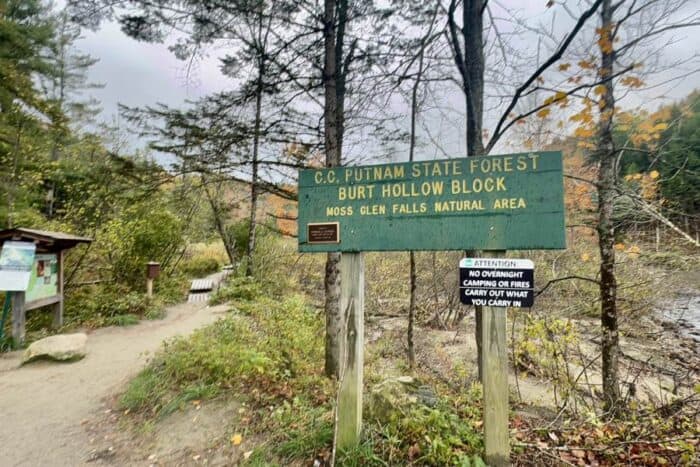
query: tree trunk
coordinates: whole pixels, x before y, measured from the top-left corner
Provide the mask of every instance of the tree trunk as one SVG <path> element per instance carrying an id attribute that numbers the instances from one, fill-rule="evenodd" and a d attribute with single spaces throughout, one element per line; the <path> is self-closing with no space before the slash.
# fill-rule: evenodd
<path id="1" fill-rule="evenodd" d="M 417 284 L 415 254 L 412 250 L 409 254 L 409 278 L 410 288 L 407 331 L 407 355 L 409 366 L 413 370 L 415 363 L 414 328 L 416 304 L 416 290 Z M 409 163 L 414 160 L 416 140 L 416 124 L 418 109 L 418 92 L 422 77 L 424 65 L 425 45 L 426 36 L 422 41 L 419 58 L 417 75 L 412 88 L 411 99 L 411 113 L 410 130 L 409 153 Z M 432 23 L 430 28 L 432 31 Z"/>
<path id="2" fill-rule="evenodd" d="M 465 0 L 463 8 L 463 28 L 462 32 L 464 46 L 463 75 L 463 83 L 466 102 L 466 135 L 467 157 L 483 155 L 484 151 L 483 140 L 483 111 L 484 71 L 483 14 L 484 0 Z M 475 306 L 475 338 L 477 349 L 478 380 L 482 380 L 482 306 Z M 470 251 L 465 253 L 469 256 L 476 256 L 478 252 Z"/>
<path id="3" fill-rule="evenodd" d="M 15 193 L 19 188 L 19 165 L 21 142 L 21 135 L 23 127 L 21 119 L 17 126 L 13 152 L 13 164 L 12 181 L 11 185 L 8 189 L 8 228 L 14 228 Z"/>
<path id="4" fill-rule="evenodd" d="M 206 196 L 211 208 L 216 229 L 222 241 L 231 265 L 235 264 L 235 245 L 228 233 L 226 228 L 222 210 L 217 198 L 211 194 L 207 186 L 207 180 L 203 177 L 204 188 Z"/>
<path id="5" fill-rule="evenodd" d="M 483 155 L 484 151 L 482 130 L 483 124 L 484 65 L 485 67 L 483 35 L 483 18 L 484 0 L 465 0 L 463 10 L 463 30 L 465 49 L 465 72 L 467 88 L 466 97 L 466 109 L 467 113 L 466 130 L 467 156 Z"/>
<path id="6" fill-rule="evenodd" d="M 58 71 L 58 99 L 57 106 L 62 118 L 64 110 L 66 69 L 65 64 L 65 52 L 66 46 L 61 39 L 60 47 Z M 60 149 L 63 139 L 63 131 L 62 122 L 57 126 L 55 121 L 53 131 L 54 131 L 51 155 L 52 162 L 58 161 L 60 157 Z M 49 183 L 47 195 L 47 203 L 46 210 L 48 219 L 52 219 L 54 215 L 57 186 L 56 180 L 52 179 Z M 62 35 L 64 34 L 65 22 L 62 22 Z"/>
<path id="7" fill-rule="evenodd" d="M 613 217 L 613 208 L 615 193 L 615 150 L 613 138 L 613 111 L 615 106 L 613 80 L 607 80 L 603 85 L 604 91 L 601 97 L 597 154 L 599 158 L 598 209 L 598 225 L 599 247 L 601 259 L 600 272 L 601 322 L 602 332 L 602 370 L 604 403 L 607 411 L 614 413 L 618 408 L 620 393 L 618 381 L 618 365 L 619 351 L 616 300 L 617 285 L 614 268 L 615 264 L 615 231 Z M 610 0 L 604 0 L 602 4 L 601 17 L 602 22 L 600 46 L 601 58 L 601 67 L 600 74 L 603 79 L 612 75 L 615 57 L 612 34 L 613 25 L 612 21 L 613 9 Z"/>
<path id="8" fill-rule="evenodd" d="M 258 72 L 256 88 L 255 114 L 252 165 L 251 188 L 251 198 L 247 252 L 246 276 L 252 276 L 254 271 L 253 261 L 254 257 L 256 237 L 256 219 L 258 195 L 257 182 L 258 184 L 258 157 L 260 137 L 262 97 L 263 89 L 263 78 L 265 74 L 265 57 L 263 52 L 259 57 Z M 262 12 L 259 19 L 262 23 Z M 260 24 L 260 29 L 262 29 L 262 24 Z"/>
<path id="9" fill-rule="evenodd" d="M 323 80 L 325 101 L 324 106 L 324 144 L 326 156 L 326 167 L 333 167 L 339 165 L 341 160 L 340 133 L 342 129 L 338 127 L 339 119 L 339 108 L 337 82 L 338 69 L 337 64 L 339 58 L 337 54 L 339 46 L 336 35 L 336 0 L 324 0 L 324 61 Z M 343 321 L 340 306 L 340 273 L 339 269 L 340 253 L 327 253 L 324 282 L 325 296 L 326 333 L 325 340 L 325 374 L 329 377 L 339 377 L 340 344 L 343 328 Z M 342 42 L 340 46 L 342 52 Z"/>
<path id="10" fill-rule="evenodd" d="M 415 363 L 414 328 L 416 304 L 416 273 L 415 254 L 412 250 L 409 254 L 409 262 L 410 264 L 409 271 L 410 291 L 408 317 L 407 334 L 407 355 L 410 369 L 414 369 Z"/>

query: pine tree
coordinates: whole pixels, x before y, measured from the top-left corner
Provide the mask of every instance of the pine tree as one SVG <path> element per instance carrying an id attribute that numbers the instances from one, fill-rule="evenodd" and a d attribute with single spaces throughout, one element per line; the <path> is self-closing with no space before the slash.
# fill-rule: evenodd
<path id="1" fill-rule="evenodd" d="M 36 79 L 41 76 L 51 76 L 55 71 L 45 57 L 45 51 L 50 45 L 54 32 L 48 10 L 43 3 L 37 0 L 20 0 L 14 1 L 0 0 L 0 166 L 9 169 L 3 170 L 0 194 L 3 199 L 0 215 L 0 225 L 11 226 L 15 224 L 16 211 L 28 205 L 30 201 L 27 190 L 20 190 L 21 185 L 25 185 L 37 178 L 23 172 L 37 148 L 36 136 L 45 133 L 46 125 L 61 118 L 60 113 L 44 97 L 36 85 Z M 28 135 L 33 141 L 31 147 L 26 143 Z"/>
<path id="2" fill-rule="evenodd" d="M 88 71 L 98 60 L 88 55 L 79 53 L 75 47 L 75 42 L 80 38 L 81 32 L 78 25 L 70 21 L 66 11 L 62 11 L 53 18 L 56 33 L 48 49 L 47 60 L 52 66 L 53 73 L 40 77 L 44 94 L 56 111 L 57 118 L 51 124 L 51 135 L 52 143 L 50 159 L 54 165 L 52 172 L 57 170 L 54 163 L 58 162 L 65 147 L 69 144 L 70 126 L 76 127 L 90 124 L 101 110 L 95 98 L 83 97 L 85 91 L 102 87 L 102 85 L 89 82 Z M 54 215 L 58 195 L 57 174 L 53 173 L 48 176 L 45 213 L 50 220 Z"/>

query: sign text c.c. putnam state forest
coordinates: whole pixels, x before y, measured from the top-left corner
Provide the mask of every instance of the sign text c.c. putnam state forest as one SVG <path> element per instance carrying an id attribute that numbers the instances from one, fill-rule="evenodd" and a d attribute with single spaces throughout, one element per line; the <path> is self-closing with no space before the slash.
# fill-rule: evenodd
<path id="1" fill-rule="evenodd" d="M 529 153 L 324 169 L 301 170 L 299 178 L 299 249 L 304 252 L 347 251 L 457 250 L 464 249 L 501 250 L 565 248 L 562 159 L 561 152 L 534 152 Z M 307 224 L 335 223 L 339 225 L 339 243 L 309 243 Z"/>

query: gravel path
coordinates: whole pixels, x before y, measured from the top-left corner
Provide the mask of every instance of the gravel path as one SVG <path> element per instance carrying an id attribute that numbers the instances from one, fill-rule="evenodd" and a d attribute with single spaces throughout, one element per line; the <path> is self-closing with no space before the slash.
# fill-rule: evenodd
<path id="1" fill-rule="evenodd" d="M 218 319 L 226 310 L 225 306 L 209 307 L 202 303 L 187 303 L 170 308 L 165 319 L 145 322 L 129 327 L 112 327 L 96 330 L 88 335 L 88 356 L 81 361 L 73 363 L 36 362 L 19 368 L 21 352 L 0 354 L 0 467 L 18 466 L 49 467 L 86 465 L 91 448 L 84 424 L 105 408 L 103 401 L 120 389 L 122 385 L 143 367 L 149 355 L 158 349 L 163 340 L 176 335 L 185 335 Z"/>

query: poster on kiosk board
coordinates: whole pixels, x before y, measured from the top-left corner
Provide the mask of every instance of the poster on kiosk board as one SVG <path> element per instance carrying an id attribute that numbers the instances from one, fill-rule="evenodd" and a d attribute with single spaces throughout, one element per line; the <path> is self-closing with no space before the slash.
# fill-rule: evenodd
<path id="1" fill-rule="evenodd" d="M 28 287 L 34 264 L 36 245 L 30 242 L 6 241 L 3 245 L 0 254 L 0 291 L 26 291 Z"/>

